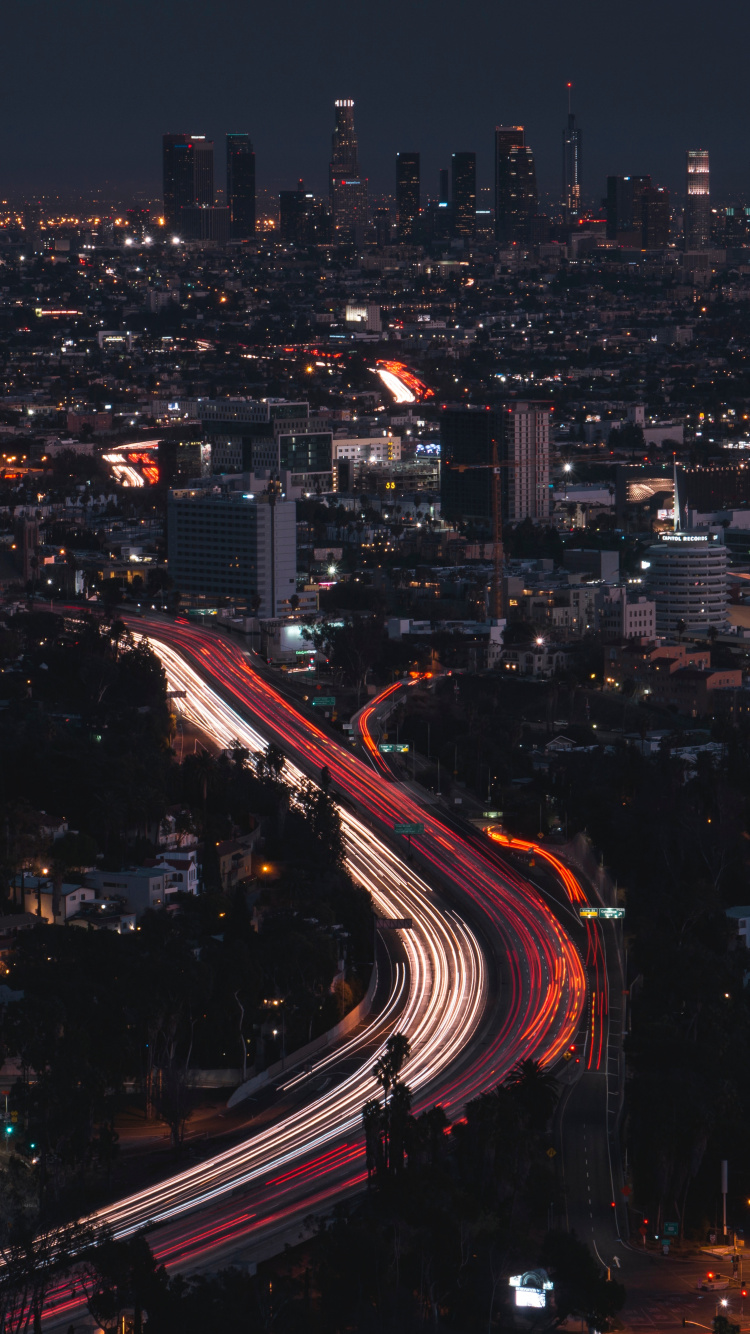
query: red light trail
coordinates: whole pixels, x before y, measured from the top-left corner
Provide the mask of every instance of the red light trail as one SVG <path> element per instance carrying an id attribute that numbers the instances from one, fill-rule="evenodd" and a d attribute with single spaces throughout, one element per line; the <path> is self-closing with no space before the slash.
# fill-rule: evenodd
<path id="1" fill-rule="evenodd" d="M 510 866 L 499 866 L 492 852 L 463 838 L 395 782 L 388 782 L 298 711 L 254 669 L 242 649 L 209 630 L 146 617 L 130 624 L 135 635 L 146 635 L 165 666 L 170 688 L 186 692 L 180 707 L 223 747 L 236 739 L 256 752 L 269 740 L 283 747 L 293 777 L 317 776 L 325 765 L 332 775 L 334 793 L 348 799 L 341 809 L 350 872 L 371 894 L 379 914 L 413 920 L 413 929 L 400 933 L 408 967 L 394 973 L 391 996 L 375 1025 L 380 1044 L 395 1029 L 408 1033 L 413 1050 L 406 1073 L 417 1114 L 439 1101 L 449 1115 L 459 1115 L 466 1101 L 496 1086 L 520 1059 L 533 1058 L 549 1066 L 562 1057 L 577 1034 L 586 1003 L 586 970 L 577 949 L 540 893 Z M 187 1270 L 255 1236 L 267 1237 L 361 1189 L 365 1177 L 361 1106 L 373 1093 L 372 1044 L 365 1054 L 366 1035 L 347 1044 L 347 1072 L 358 1049 L 363 1054 L 355 1069 L 321 1092 L 310 1088 L 309 1099 L 233 1147 L 102 1210 L 97 1218 L 122 1237 L 147 1224 L 162 1224 L 154 1252 L 167 1263 Z M 404 846 L 393 834 L 394 823 L 423 822 L 424 834 L 411 839 L 416 858 L 446 888 L 444 900 L 403 860 Z M 298 1092 L 320 1072 L 318 1066 L 286 1082 Z M 495 1015 L 497 981 L 490 978 L 499 968 L 502 1009 Z M 473 931 L 473 923 L 481 924 L 483 945 Z M 323 1059 L 334 1070 L 337 1052 Z"/>

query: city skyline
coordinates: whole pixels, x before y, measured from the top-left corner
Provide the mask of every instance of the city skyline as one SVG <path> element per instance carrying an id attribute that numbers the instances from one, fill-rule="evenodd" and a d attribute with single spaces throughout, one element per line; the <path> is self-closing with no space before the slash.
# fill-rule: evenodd
<path id="1" fill-rule="evenodd" d="M 218 141 L 225 131 L 247 126 L 258 156 L 258 188 L 287 189 L 302 175 L 316 193 L 323 193 L 329 156 L 331 103 L 338 97 L 352 97 L 357 104 L 360 155 L 373 193 L 392 192 L 393 162 L 397 151 L 420 151 L 423 181 L 430 183 L 455 151 L 476 151 L 479 187 L 492 184 L 492 134 L 496 124 L 524 124 L 535 154 L 540 194 L 558 196 L 560 175 L 560 137 L 567 118 L 567 82 L 573 83 L 573 110 L 586 139 L 584 193 L 599 199 L 608 174 L 646 173 L 676 194 L 682 190 L 684 153 L 691 146 L 709 147 L 716 194 L 739 198 L 750 191 L 750 163 L 744 146 L 749 134 L 734 90 L 740 86 L 742 37 L 750 23 L 746 10 L 727 0 L 708 11 L 696 3 L 663 5 L 656 14 L 637 0 L 625 25 L 606 21 L 588 0 L 562 16 L 543 0 L 533 23 L 502 4 L 491 11 L 472 0 L 457 14 L 438 0 L 426 25 L 421 9 L 398 9 L 386 0 L 377 31 L 365 34 L 361 24 L 338 24 L 332 2 L 313 17 L 292 0 L 281 13 L 252 20 L 230 0 L 226 16 L 236 37 L 230 48 L 213 29 L 194 42 L 197 7 L 189 1 L 179 9 L 168 0 L 153 19 L 145 45 L 139 5 L 121 34 L 105 16 L 85 25 L 83 42 L 74 18 L 88 19 L 90 6 L 75 0 L 64 25 L 43 0 L 32 26 L 23 13 L 12 16 L 10 40 L 18 54 L 2 94 L 10 130 L 3 168 L 2 195 L 55 189 L 91 189 L 105 182 L 155 193 L 159 179 L 157 136 L 178 125 Z M 244 32 L 252 28 L 253 42 L 283 60 L 285 80 L 276 78 L 277 58 L 250 81 L 243 66 Z M 500 41 L 516 54 L 497 80 L 494 62 Z M 395 25 L 404 38 L 394 46 L 390 39 Z M 308 57 L 320 48 L 323 64 Z M 383 97 L 384 83 L 398 95 Z"/>

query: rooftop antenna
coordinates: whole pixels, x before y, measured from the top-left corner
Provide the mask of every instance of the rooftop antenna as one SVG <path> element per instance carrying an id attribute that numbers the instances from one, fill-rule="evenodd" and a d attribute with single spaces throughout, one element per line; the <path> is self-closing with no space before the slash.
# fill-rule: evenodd
<path id="1" fill-rule="evenodd" d="M 572 83 L 570 80 L 567 84 L 568 96 L 568 115 L 570 116 L 572 109 L 571 101 L 572 95 Z"/>
<path id="2" fill-rule="evenodd" d="M 676 454 L 677 453 L 673 452 L 673 483 L 674 491 L 673 514 L 673 524 L 675 533 L 680 530 L 680 514 Z"/>

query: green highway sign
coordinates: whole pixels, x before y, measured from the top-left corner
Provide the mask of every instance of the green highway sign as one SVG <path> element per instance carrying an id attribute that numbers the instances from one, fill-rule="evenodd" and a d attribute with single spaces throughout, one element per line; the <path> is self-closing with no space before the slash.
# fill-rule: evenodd
<path id="1" fill-rule="evenodd" d="M 416 822 L 412 823 L 394 824 L 394 833 L 402 835 L 415 836 L 424 834 L 424 824 L 421 822 Z"/>
<path id="2" fill-rule="evenodd" d="M 624 918 L 625 914 L 625 909 L 620 907 L 613 908 L 604 907 L 598 910 L 600 919 L 618 920 Z"/>
<path id="3" fill-rule="evenodd" d="M 409 744 L 389 743 L 379 743 L 378 750 L 382 753 L 397 753 L 402 754 L 409 753 Z"/>
<path id="4" fill-rule="evenodd" d="M 323 696 L 318 696 L 312 699 L 312 706 L 324 707 L 331 708 L 335 707 L 336 702 L 335 697 Z"/>
<path id="5" fill-rule="evenodd" d="M 491 819 L 493 820 L 502 818 L 503 812 L 499 810 L 489 810 L 482 813 L 484 819 Z"/>
<path id="6" fill-rule="evenodd" d="M 669 1221 L 665 1221 L 663 1227 L 663 1235 L 666 1237 L 677 1237 L 679 1234 L 679 1226 L 677 1222 Z"/>

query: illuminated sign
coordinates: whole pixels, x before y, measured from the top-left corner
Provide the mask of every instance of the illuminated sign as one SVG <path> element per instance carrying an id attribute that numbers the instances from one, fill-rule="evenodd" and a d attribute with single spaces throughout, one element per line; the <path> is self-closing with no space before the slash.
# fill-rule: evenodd
<path id="1" fill-rule="evenodd" d="M 553 1285 L 544 1269 L 530 1271 L 522 1275 L 517 1275 L 509 1277 L 509 1285 L 515 1289 L 515 1307 L 521 1307 L 542 1309 L 546 1307 L 547 1301 L 547 1293 L 553 1291 Z"/>
<path id="2" fill-rule="evenodd" d="M 625 909 L 620 907 L 614 908 L 605 908 L 607 907 L 599 909 L 599 919 L 616 920 L 623 919 L 625 915 Z"/>
<path id="3" fill-rule="evenodd" d="M 517 1307 L 525 1307 L 544 1308 L 546 1305 L 546 1295 L 544 1291 L 535 1290 L 530 1288 L 517 1288 L 515 1295 Z"/>
<path id="4" fill-rule="evenodd" d="M 599 914 L 599 908 L 587 906 L 579 909 L 579 917 L 587 919 L 598 918 Z"/>
<path id="5" fill-rule="evenodd" d="M 666 533 L 661 536 L 660 541 L 664 543 L 701 543 L 706 544 L 709 542 L 718 540 L 718 534 L 679 532 Z"/>
<path id="6" fill-rule="evenodd" d="M 382 754 L 391 753 L 408 754 L 410 748 L 408 744 L 386 743 L 382 743 L 377 747 Z"/>

